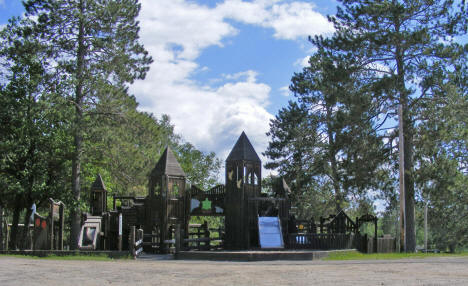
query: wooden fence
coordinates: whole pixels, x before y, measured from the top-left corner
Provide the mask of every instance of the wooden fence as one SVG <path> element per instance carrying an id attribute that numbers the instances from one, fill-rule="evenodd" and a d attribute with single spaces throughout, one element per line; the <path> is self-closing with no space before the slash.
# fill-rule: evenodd
<path id="1" fill-rule="evenodd" d="M 388 253 L 397 251 L 395 238 L 388 236 L 381 237 L 377 238 L 377 240 L 373 237 L 368 237 L 366 233 L 363 235 L 358 235 L 356 241 L 356 249 L 363 253 Z"/>
<path id="2" fill-rule="evenodd" d="M 355 234 L 316 234 L 312 233 L 302 234 L 296 233 L 288 235 L 287 246 L 290 249 L 304 249 L 319 250 L 342 249 L 350 249 L 355 248 Z"/>
<path id="3" fill-rule="evenodd" d="M 396 252 L 396 242 L 395 238 L 388 237 L 384 237 L 382 238 L 378 238 L 377 241 L 377 253 L 385 253 Z M 368 248 L 367 246 L 368 252 L 366 253 L 373 253 L 374 251 L 374 247 L 375 239 L 369 239 L 368 242 Z"/>

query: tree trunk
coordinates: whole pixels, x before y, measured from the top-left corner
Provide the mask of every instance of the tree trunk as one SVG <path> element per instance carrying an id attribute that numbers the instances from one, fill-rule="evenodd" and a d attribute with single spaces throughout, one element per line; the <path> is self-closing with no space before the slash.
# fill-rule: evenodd
<path id="1" fill-rule="evenodd" d="M 4 250 L 4 246 L 3 225 L 3 208 L 1 204 L 0 205 L 0 250 Z"/>
<path id="2" fill-rule="evenodd" d="M 414 214 L 414 198 L 413 159 L 413 140 L 414 128 L 412 119 L 409 108 L 409 93 L 406 87 L 405 83 L 406 67 L 405 69 L 404 58 L 405 52 L 401 34 L 400 33 L 401 22 L 399 14 L 395 14 L 393 20 L 397 37 L 395 39 L 395 54 L 394 54 L 397 67 L 397 82 L 396 87 L 399 97 L 399 103 L 402 107 L 402 113 L 403 125 L 403 136 L 404 140 L 403 145 L 403 160 L 399 160 L 404 162 L 404 172 L 403 176 L 404 182 L 404 198 L 399 198 L 404 200 L 405 218 L 404 216 L 405 228 L 405 246 L 406 252 L 415 252 L 416 240 Z"/>
<path id="3" fill-rule="evenodd" d="M 326 111 L 327 125 L 327 133 L 329 145 L 329 149 L 328 153 L 331 171 L 332 182 L 335 193 L 335 207 L 337 215 L 342 209 L 343 199 L 343 195 L 341 191 L 339 182 L 340 180 L 338 173 L 337 166 L 335 144 L 333 137 L 333 133 L 330 129 L 330 125 L 332 124 L 332 109 L 327 107 Z"/>
<path id="4" fill-rule="evenodd" d="M 413 127 L 411 118 L 408 114 L 408 106 L 403 111 L 404 124 L 405 128 L 404 133 L 404 164 L 405 170 L 404 174 L 405 196 L 405 209 L 406 233 L 405 237 L 406 251 L 409 252 L 414 252 L 416 249 L 415 217 L 414 204 L 414 184 L 413 171 L 414 167 L 413 156 Z"/>
<path id="5" fill-rule="evenodd" d="M 414 144 L 413 141 L 414 127 L 408 104 L 409 99 L 408 92 L 405 85 L 405 73 L 403 59 L 403 52 L 398 44 L 396 50 L 397 73 L 398 77 L 397 88 L 399 95 L 400 104 L 402 105 L 403 129 L 404 145 L 403 143 L 404 181 L 404 198 L 399 198 L 404 200 L 405 204 L 405 246 L 406 252 L 414 252 L 416 247 L 416 242 L 414 210 L 414 200 L 413 155 L 413 148 Z"/>
<path id="6" fill-rule="evenodd" d="M 29 244 L 31 238 L 29 235 L 30 215 L 31 217 L 32 211 L 30 207 L 30 206 L 32 203 L 29 205 L 27 203 L 26 212 L 24 218 L 24 230 L 22 234 L 21 242 L 18 246 L 22 249 L 32 249 L 32 245 Z"/>
<path id="7" fill-rule="evenodd" d="M 14 210 L 13 213 L 13 218 L 10 235 L 9 245 L 9 249 L 12 250 L 16 250 L 17 246 L 18 226 L 21 211 L 23 208 L 21 202 L 21 197 L 22 196 L 18 195 L 16 197 Z"/>
<path id="8" fill-rule="evenodd" d="M 79 5 L 80 13 L 77 58 L 76 64 L 77 68 L 76 74 L 77 82 L 75 89 L 75 107 L 74 136 L 74 144 L 75 150 L 72 162 L 72 188 L 75 204 L 71 210 L 71 224 L 70 249 L 77 249 L 78 246 L 79 234 L 81 226 L 81 216 L 79 204 L 81 192 L 81 184 L 80 180 L 81 170 L 81 163 L 83 136 L 82 126 L 83 112 L 83 72 L 85 56 L 84 19 L 81 17 L 85 17 L 83 1 L 80 1 Z"/>

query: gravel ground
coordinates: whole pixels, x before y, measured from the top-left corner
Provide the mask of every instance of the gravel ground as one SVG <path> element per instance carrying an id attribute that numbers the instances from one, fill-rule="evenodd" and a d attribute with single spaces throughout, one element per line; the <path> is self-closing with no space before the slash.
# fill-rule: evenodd
<path id="1" fill-rule="evenodd" d="M 78 261 L 44 260 L 7 257 L 0 257 L 0 285 L 160 285 L 318 285 L 468 285 L 468 258 L 438 258 L 395 260 L 363 261 L 283 261 L 261 262 L 229 262 L 154 260 L 136 261 L 129 260 L 117 261 Z"/>

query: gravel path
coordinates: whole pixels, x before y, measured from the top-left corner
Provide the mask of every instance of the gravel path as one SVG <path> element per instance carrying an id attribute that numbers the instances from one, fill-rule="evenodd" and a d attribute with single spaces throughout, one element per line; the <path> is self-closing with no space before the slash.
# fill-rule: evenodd
<path id="1" fill-rule="evenodd" d="M 366 261 L 283 261 L 261 262 L 229 262 L 156 260 L 150 261 L 76 261 L 45 260 L 5 257 L 0 257 L 0 285 L 165 285 L 322 285 L 468 285 L 468 258 L 439 258 L 396 260 Z"/>

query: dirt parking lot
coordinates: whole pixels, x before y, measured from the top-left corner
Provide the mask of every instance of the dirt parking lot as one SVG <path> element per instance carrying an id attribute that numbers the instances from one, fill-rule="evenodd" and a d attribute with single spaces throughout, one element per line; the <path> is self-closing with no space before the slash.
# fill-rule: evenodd
<path id="1" fill-rule="evenodd" d="M 105 261 L 77 261 L 47 260 L 5 257 L 0 257 L 0 285 L 159 285 L 314 285 L 468 285 L 468 258 L 439 258 L 396 260 L 366 261 L 284 261 L 262 262 L 229 262 L 195 261 L 156 260 L 136 261 L 129 260 Z"/>

